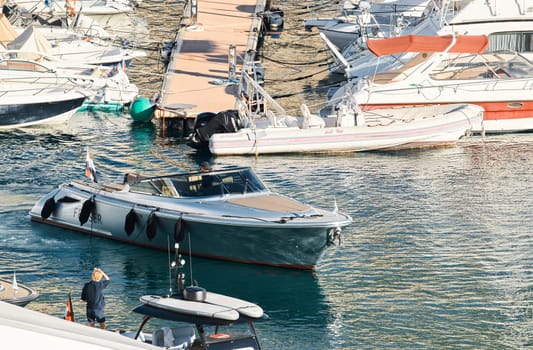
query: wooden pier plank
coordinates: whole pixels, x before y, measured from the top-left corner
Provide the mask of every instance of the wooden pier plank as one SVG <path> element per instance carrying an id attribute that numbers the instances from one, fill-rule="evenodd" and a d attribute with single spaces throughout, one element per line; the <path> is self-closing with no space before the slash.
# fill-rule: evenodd
<path id="1" fill-rule="evenodd" d="M 181 28 L 178 34 L 179 42 L 168 67 L 161 95 L 160 105 L 164 106 L 180 104 L 187 104 L 195 106 L 186 110 L 189 117 L 202 112 L 217 112 L 235 107 L 235 99 L 239 88 L 237 84 L 228 84 L 228 55 L 230 45 L 235 45 L 237 57 L 237 78 L 240 78 L 240 66 L 247 50 L 258 0 L 237 0 L 215 1 L 203 0 L 198 2 L 197 20 L 195 24 Z"/>

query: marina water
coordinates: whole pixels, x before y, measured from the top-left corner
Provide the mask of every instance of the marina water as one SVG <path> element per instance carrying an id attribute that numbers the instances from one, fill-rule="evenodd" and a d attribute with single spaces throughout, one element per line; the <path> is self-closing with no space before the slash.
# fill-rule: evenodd
<path id="1" fill-rule="evenodd" d="M 533 346 L 533 239 L 530 231 L 533 226 L 533 136 L 525 134 L 473 138 L 459 143 L 456 147 L 392 153 L 363 153 L 339 155 L 300 155 L 214 158 L 200 155 L 181 143 L 180 138 L 164 137 L 155 124 L 135 126 L 128 116 L 76 114 L 67 127 L 60 129 L 39 128 L 0 133 L 2 171 L 0 177 L 0 276 L 9 278 L 16 272 L 18 281 L 38 289 L 41 296 L 26 307 L 62 318 L 69 291 L 72 295 L 76 320 L 83 323 L 85 306 L 79 298 L 83 283 L 89 279 L 92 268 L 97 265 L 107 272 L 113 282 L 106 290 L 108 328 L 133 328 L 142 320 L 131 311 L 144 293 L 165 294 L 171 286 L 168 267 L 173 255 L 30 222 L 28 211 L 37 199 L 61 183 L 73 179 L 84 179 L 85 149 L 89 147 L 94 156 L 99 182 L 113 181 L 129 171 L 152 174 L 197 168 L 201 161 L 208 160 L 216 167 L 231 165 L 251 165 L 270 189 L 329 210 L 336 206 L 353 216 L 355 222 L 343 231 L 343 245 L 328 250 L 322 262 L 313 273 L 186 257 L 187 285 L 194 280 L 207 289 L 259 303 L 270 316 L 269 320 L 256 325 L 264 349 L 404 349 L 409 348 L 462 349 L 521 349 Z"/>

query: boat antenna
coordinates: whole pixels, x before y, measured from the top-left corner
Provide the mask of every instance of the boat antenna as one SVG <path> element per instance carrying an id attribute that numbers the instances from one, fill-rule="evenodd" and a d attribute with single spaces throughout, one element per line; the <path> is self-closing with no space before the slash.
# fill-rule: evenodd
<path id="1" fill-rule="evenodd" d="M 191 245 L 190 232 L 191 231 L 187 232 L 188 236 L 189 249 L 189 253 L 190 271 L 191 285 L 193 285 L 193 281 L 192 266 L 192 260 Z"/>
<path id="2" fill-rule="evenodd" d="M 175 251 L 175 260 L 170 263 L 170 270 L 174 269 L 178 270 L 177 275 L 176 273 L 176 278 L 178 293 L 180 294 L 183 292 L 184 288 L 184 282 L 185 276 L 183 272 L 181 272 L 181 270 L 185 264 L 185 260 L 184 260 L 179 252 L 179 243 L 176 242 L 174 245 Z M 170 288 L 171 296 L 172 294 L 172 288 Z"/>
<path id="3" fill-rule="evenodd" d="M 167 250 L 169 266 L 168 274 L 169 280 L 169 295 L 170 297 L 173 293 L 172 292 L 172 269 L 174 265 L 175 267 L 175 262 L 173 261 L 171 261 L 170 252 L 170 239 L 168 235 L 167 237 Z"/>
<path id="4" fill-rule="evenodd" d="M 177 240 L 174 244 L 175 256 L 174 261 L 171 261 L 170 254 L 170 238 L 171 237 L 167 236 L 167 247 L 169 263 L 169 297 L 173 295 L 172 284 L 172 270 L 177 270 L 176 276 L 177 292 L 181 295 L 184 289 L 184 281 L 185 277 L 183 272 L 181 272 L 181 268 L 185 265 L 185 260 L 181 256 L 179 252 L 179 244 Z"/>

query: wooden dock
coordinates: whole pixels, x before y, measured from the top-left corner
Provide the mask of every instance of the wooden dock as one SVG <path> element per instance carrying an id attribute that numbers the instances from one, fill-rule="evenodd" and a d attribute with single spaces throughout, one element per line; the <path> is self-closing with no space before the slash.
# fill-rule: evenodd
<path id="1" fill-rule="evenodd" d="M 156 112 L 156 118 L 195 118 L 197 114 L 204 112 L 217 112 L 229 109 L 234 109 L 240 86 L 241 74 L 244 66 L 253 64 L 262 24 L 260 13 L 264 12 L 266 0 L 226 0 L 222 1 L 208 0 L 188 0 L 181 21 L 162 86 L 159 103 L 160 108 Z M 232 51 L 235 55 L 230 55 L 230 46 Z M 237 64 L 230 66 L 231 61 Z"/>

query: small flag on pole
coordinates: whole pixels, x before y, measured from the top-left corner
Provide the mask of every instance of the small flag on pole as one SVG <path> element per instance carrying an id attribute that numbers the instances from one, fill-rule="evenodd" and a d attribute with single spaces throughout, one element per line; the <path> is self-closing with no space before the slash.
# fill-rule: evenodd
<path id="1" fill-rule="evenodd" d="M 96 172 L 93 160 L 89 151 L 89 149 L 87 146 L 86 155 L 86 166 L 85 175 L 90 178 L 93 182 L 97 183 L 98 181 L 97 182 Z"/>
<path id="2" fill-rule="evenodd" d="M 14 292 L 15 295 L 18 291 L 18 285 L 16 277 L 16 273 L 14 271 L 12 283 L 12 288 Z"/>
<path id="3" fill-rule="evenodd" d="M 69 292 L 68 294 L 68 298 L 64 316 L 64 319 L 68 321 L 73 322 L 75 321 L 74 317 L 74 313 L 71 298 L 71 293 Z"/>

